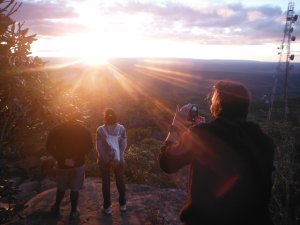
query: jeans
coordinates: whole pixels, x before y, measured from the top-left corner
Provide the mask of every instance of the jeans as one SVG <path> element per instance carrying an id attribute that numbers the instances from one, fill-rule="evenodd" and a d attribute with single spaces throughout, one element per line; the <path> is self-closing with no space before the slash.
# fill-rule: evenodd
<path id="1" fill-rule="evenodd" d="M 111 206 L 111 202 L 110 181 L 110 173 L 111 169 L 112 169 L 115 175 L 116 180 L 116 184 L 119 195 L 119 204 L 122 205 L 126 204 L 125 188 L 124 175 L 124 166 L 121 164 L 116 164 L 106 163 L 102 162 L 100 166 L 99 166 L 102 178 L 102 192 L 104 201 L 103 203 L 103 207 L 106 208 L 110 206 Z"/>

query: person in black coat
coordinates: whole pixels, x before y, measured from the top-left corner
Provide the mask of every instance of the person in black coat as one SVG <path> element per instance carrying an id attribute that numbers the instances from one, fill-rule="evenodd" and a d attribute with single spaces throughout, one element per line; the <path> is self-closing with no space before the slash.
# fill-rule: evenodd
<path id="1" fill-rule="evenodd" d="M 76 120 L 76 114 L 67 122 L 61 124 L 51 129 L 48 135 L 46 145 L 48 153 L 54 157 L 57 161 L 58 167 L 56 173 L 56 180 L 57 186 L 56 199 L 54 204 L 51 208 L 51 213 L 56 216 L 60 216 L 60 205 L 64 197 L 66 189 L 70 189 L 71 210 L 70 215 L 70 219 L 75 219 L 79 218 L 79 209 L 77 208 L 80 188 L 82 188 L 85 176 L 85 169 L 84 165 L 85 161 L 85 157 L 93 147 L 92 137 L 90 131 L 82 125 Z"/>
<path id="2" fill-rule="evenodd" d="M 170 131 L 158 158 L 161 169 L 168 173 L 173 173 L 190 164 L 189 185 L 189 195 L 181 211 L 180 218 L 185 225 L 217 225 L 221 224 L 244 225 L 273 225 L 268 208 L 271 195 L 274 147 L 271 138 L 266 135 L 256 123 L 246 121 L 250 99 L 247 89 L 239 83 L 228 81 L 218 81 L 213 89 L 210 109 L 212 118 L 211 122 L 198 124 L 186 129 L 187 115 L 191 108 L 191 104 L 186 105 L 176 112 Z"/>

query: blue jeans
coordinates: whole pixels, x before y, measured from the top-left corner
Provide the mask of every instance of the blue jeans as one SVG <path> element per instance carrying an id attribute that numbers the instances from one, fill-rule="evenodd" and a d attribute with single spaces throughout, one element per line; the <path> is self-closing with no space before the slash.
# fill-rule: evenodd
<path id="1" fill-rule="evenodd" d="M 116 180 L 116 184 L 119 195 L 119 204 L 122 205 L 126 204 L 126 198 L 125 194 L 126 194 L 124 178 L 124 166 L 121 164 L 114 164 L 107 162 L 102 162 L 99 166 L 100 172 L 101 172 L 102 184 L 102 192 L 104 201 L 103 203 L 103 207 L 106 208 L 110 206 L 111 206 L 111 202 L 110 181 L 110 173 L 111 169 L 112 169 L 115 175 Z"/>

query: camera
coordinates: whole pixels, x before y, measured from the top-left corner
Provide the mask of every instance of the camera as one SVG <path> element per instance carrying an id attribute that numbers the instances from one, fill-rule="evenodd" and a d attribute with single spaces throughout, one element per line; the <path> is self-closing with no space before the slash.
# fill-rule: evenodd
<path id="1" fill-rule="evenodd" d="M 196 105 L 192 105 L 192 106 L 189 112 L 187 120 L 192 122 L 196 122 L 195 121 L 199 114 L 198 110 L 198 106 Z"/>

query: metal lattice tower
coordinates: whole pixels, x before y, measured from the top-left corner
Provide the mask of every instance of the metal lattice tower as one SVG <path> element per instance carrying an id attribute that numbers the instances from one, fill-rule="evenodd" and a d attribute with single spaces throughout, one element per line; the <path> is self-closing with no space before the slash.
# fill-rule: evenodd
<path id="1" fill-rule="evenodd" d="M 290 1 L 288 5 L 286 16 L 286 21 L 284 29 L 284 33 L 283 38 L 281 44 L 278 48 L 279 52 L 279 59 L 278 63 L 276 67 L 276 73 L 274 78 L 272 91 L 271 96 L 269 109 L 268 116 L 268 120 L 271 120 L 271 117 L 278 83 L 278 81 L 281 75 L 284 75 L 284 94 L 283 98 L 284 102 L 284 114 L 283 118 L 286 122 L 288 111 L 288 79 L 289 73 L 292 69 L 292 65 L 289 63 L 294 60 L 295 55 L 291 53 L 291 42 L 296 40 L 296 37 L 292 35 L 294 29 L 294 25 L 299 16 L 294 14 L 294 2 Z M 283 57 L 284 59 L 286 61 L 283 61 Z"/>

